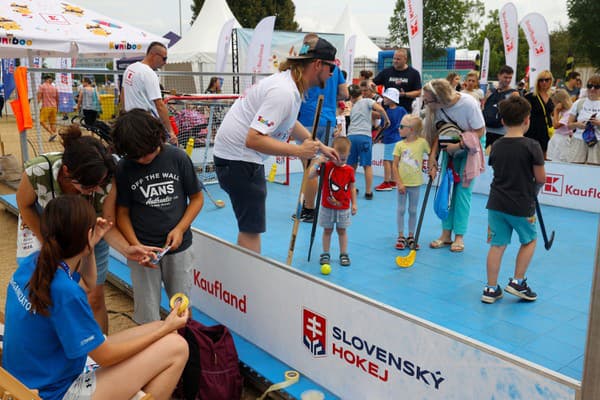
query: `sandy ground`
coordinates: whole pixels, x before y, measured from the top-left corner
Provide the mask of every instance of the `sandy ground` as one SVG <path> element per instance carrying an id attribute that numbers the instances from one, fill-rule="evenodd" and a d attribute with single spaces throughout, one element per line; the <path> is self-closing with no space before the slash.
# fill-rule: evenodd
<path id="1" fill-rule="evenodd" d="M 17 218 L 0 204 L 0 252 L 0 311 L 4 311 L 6 300 L 6 289 L 11 276 L 16 268 L 16 240 Z M 133 312 L 133 302 L 131 298 L 107 282 L 105 286 L 106 301 L 109 314 L 109 334 L 134 326 L 131 316 Z M 4 154 L 13 154 L 21 161 L 21 153 L 17 128 L 13 118 L 4 116 L 0 121 L 0 140 L 4 147 Z M 243 400 L 256 399 L 260 394 L 255 388 L 246 386 L 244 390 Z M 12 182 L 8 185 L 2 181 L 0 185 L 0 194 L 14 193 L 16 182 Z M 50 143 L 46 141 L 43 145 L 44 151 L 62 151 L 62 146 L 57 142 Z M 40 143 L 35 140 L 29 145 L 30 157 L 36 153 L 32 150 Z"/>

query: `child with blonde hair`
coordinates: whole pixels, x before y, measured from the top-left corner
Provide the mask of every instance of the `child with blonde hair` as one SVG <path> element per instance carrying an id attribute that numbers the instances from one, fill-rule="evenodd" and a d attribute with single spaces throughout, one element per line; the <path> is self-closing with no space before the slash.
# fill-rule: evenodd
<path id="1" fill-rule="evenodd" d="M 573 161 L 572 141 L 573 131 L 568 126 L 568 119 L 569 111 L 572 106 L 572 101 L 568 92 L 564 89 L 557 89 L 555 93 L 550 97 L 555 106 L 552 115 L 552 122 L 554 129 L 554 134 L 549 141 L 548 146 L 547 158 L 552 161 L 569 162 Z"/>
<path id="2" fill-rule="evenodd" d="M 423 124 L 420 118 L 414 115 L 407 115 L 402 118 L 399 130 L 401 136 L 404 140 L 399 141 L 394 148 L 393 174 L 397 186 L 398 196 L 397 216 L 398 234 L 395 248 L 401 250 L 407 247 L 411 249 L 418 248 L 414 236 L 417 219 L 417 207 L 420 195 L 420 188 L 424 182 L 422 170 L 423 156 L 431 151 L 429 144 L 422 136 Z M 404 237 L 404 221 L 407 199 L 409 207 L 408 232 L 408 237 Z"/>

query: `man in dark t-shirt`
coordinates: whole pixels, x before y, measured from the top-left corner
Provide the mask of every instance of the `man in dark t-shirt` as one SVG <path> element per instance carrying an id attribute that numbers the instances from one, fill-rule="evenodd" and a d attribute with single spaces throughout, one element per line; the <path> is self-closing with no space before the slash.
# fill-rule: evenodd
<path id="1" fill-rule="evenodd" d="M 412 112 L 412 104 L 413 100 L 421 95 L 421 77 L 419 72 L 407 64 L 408 57 L 406 49 L 400 49 L 395 51 L 393 58 L 393 63 L 392 67 L 387 68 L 381 71 L 372 81 L 377 85 L 383 85 L 386 89 L 391 87 L 397 89 L 400 93 L 399 105 L 405 108 L 409 113 Z"/>

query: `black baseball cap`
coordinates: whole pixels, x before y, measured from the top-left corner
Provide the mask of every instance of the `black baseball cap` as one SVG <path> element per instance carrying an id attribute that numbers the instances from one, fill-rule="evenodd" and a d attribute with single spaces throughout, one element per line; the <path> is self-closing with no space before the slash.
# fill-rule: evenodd
<path id="1" fill-rule="evenodd" d="M 331 43 L 324 39 L 314 36 L 304 41 L 304 42 L 297 56 L 290 56 L 287 58 L 291 60 L 314 59 L 319 59 L 329 61 L 335 61 L 336 49 Z"/>

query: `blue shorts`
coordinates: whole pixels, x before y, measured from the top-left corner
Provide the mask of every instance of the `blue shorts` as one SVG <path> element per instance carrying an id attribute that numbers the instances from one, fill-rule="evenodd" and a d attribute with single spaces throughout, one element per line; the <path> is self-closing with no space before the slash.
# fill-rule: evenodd
<path id="1" fill-rule="evenodd" d="M 384 151 L 383 160 L 386 161 L 393 161 L 394 157 L 393 153 L 394 151 L 395 145 L 396 147 L 397 142 L 395 143 L 384 144 Z"/>
<path id="2" fill-rule="evenodd" d="M 516 216 L 493 210 L 488 210 L 488 237 L 487 241 L 493 246 L 505 246 L 510 244 L 513 229 L 518 234 L 520 243 L 524 245 L 529 243 L 537 238 L 536 220 L 535 216 L 527 217 Z"/>
<path id="3" fill-rule="evenodd" d="M 323 207 L 321 207 L 319 213 L 319 225 L 326 229 L 333 229 L 335 225 L 335 227 L 339 229 L 344 229 L 350 226 L 351 222 L 351 209 L 334 209 Z"/>
<path id="4" fill-rule="evenodd" d="M 249 162 L 223 159 L 214 155 L 214 159 L 218 181 L 222 189 L 229 195 L 238 224 L 238 228 L 240 232 L 249 233 L 262 233 L 266 231 L 266 198 L 267 192 L 264 168 L 264 164 L 257 164 Z"/>
<path id="5" fill-rule="evenodd" d="M 96 262 L 97 272 L 97 284 L 99 285 L 104 284 L 107 276 L 109 261 L 109 244 L 104 240 L 99 241 L 94 249 L 94 253 Z"/>
<path id="6" fill-rule="evenodd" d="M 372 139 L 370 136 L 357 134 L 358 135 L 349 135 L 348 137 L 351 142 L 351 149 L 350 154 L 347 161 L 347 164 L 353 166 L 359 164 L 360 160 L 360 166 L 371 166 L 372 162 Z"/>

